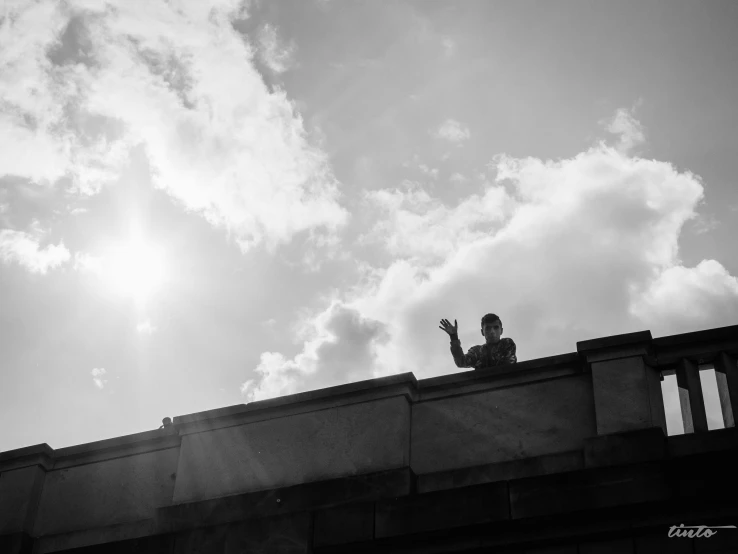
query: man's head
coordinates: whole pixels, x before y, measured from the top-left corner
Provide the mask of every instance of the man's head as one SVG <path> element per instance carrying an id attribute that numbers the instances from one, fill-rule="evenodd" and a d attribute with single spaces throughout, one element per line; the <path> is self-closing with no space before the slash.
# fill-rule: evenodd
<path id="1" fill-rule="evenodd" d="M 484 316 L 481 321 L 481 334 L 485 337 L 487 344 L 493 344 L 499 342 L 501 336 L 503 331 L 501 320 L 497 315 L 489 313 Z"/>

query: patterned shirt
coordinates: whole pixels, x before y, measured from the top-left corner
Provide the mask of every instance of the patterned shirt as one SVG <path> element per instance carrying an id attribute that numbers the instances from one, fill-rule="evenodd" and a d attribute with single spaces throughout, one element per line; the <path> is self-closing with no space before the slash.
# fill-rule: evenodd
<path id="1" fill-rule="evenodd" d="M 451 338 L 451 352 L 457 367 L 462 368 L 467 368 L 471 367 L 478 369 L 494 366 L 517 363 L 516 350 L 516 346 L 513 340 L 509 338 L 501 338 L 499 342 L 495 344 L 488 344 L 472 346 L 466 355 L 464 355 L 460 342 L 457 336 Z"/>

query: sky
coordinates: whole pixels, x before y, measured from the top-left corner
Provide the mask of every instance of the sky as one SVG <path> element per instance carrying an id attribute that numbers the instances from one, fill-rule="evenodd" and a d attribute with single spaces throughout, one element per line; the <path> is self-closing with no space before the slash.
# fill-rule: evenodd
<path id="1" fill-rule="evenodd" d="M 654 337 L 738 324 L 738 190 L 735 168 L 738 140 L 737 3 L 730 1 L 569 1 L 164 0 L 2 0 L 0 15 L 0 451 L 42 443 L 58 448 L 155 429 L 164 418 L 406 372 L 420 379 L 469 371 L 455 366 L 440 319 L 457 320 L 463 349 L 483 343 L 478 324 L 485 313 L 498 314 L 522 361 L 576 351 L 577 341 L 649 329 Z M 682 431 L 673 376 L 664 381 L 670 433 Z M 722 427 L 712 371 L 703 376 L 711 428 Z"/>

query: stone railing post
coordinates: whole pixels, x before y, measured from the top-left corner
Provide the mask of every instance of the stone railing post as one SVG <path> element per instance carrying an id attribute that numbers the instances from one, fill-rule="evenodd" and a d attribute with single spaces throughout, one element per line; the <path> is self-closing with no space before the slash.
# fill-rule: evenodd
<path id="1" fill-rule="evenodd" d="M 652 337 L 650 331 L 643 331 L 578 342 L 577 349 L 591 367 L 597 434 L 602 435 L 659 427 L 667 434 L 661 386 L 662 377 L 660 371 L 649 365 L 646 361 L 652 356 L 651 343 Z"/>
<path id="2" fill-rule="evenodd" d="M 719 397 L 725 428 L 735 427 L 735 410 L 738 409 L 738 367 L 735 358 L 724 352 L 720 352 L 717 356 L 714 362 L 714 367 Z"/>
<path id="3" fill-rule="evenodd" d="M 699 373 L 699 367 L 695 363 L 688 359 L 682 358 L 679 362 L 676 368 L 676 374 L 682 418 L 685 434 L 708 431 L 706 412 Z"/>

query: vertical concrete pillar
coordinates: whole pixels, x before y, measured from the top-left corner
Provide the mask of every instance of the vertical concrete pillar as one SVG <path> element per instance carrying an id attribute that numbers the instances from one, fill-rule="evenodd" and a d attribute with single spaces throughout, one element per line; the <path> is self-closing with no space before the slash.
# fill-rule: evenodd
<path id="1" fill-rule="evenodd" d="M 676 374 L 680 403 L 685 434 L 700 432 L 707 432 L 708 429 L 704 399 L 699 373 L 699 367 L 693 362 L 683 357 L 679 362 L 676 368 Z"/>
<path id="2" fill-rule="evenodd" d="M 597 431 L 598 435 L 603 435 L 655 427 L 660 427 L 667 434 L 662 395 L 660 383 L 662 379 L 660 371 L 650 366 L 646 361 L 651 355 L 651 331 L 643 331 L 578 342 L 577 349 L 591 369 Z"/>
<path id="3" fill-rule="evenodd" d="M 735 358 L 724 352 L 720 352 L 714 362 L 714 367 L 724 424 L 726 428 L 735 427 L 735 410 L 738 409 L 738 366 Z"/>
<path id="4" fill-rule="evenodd" d="M 53 465 L 52 457 L 53 451 L 46 443 L 4 452 L 0 456 L 0 542 L 1 550 L 10 554 L 20 554 L 29 550 L 32 539 L 36 515 L 46 473 Z"/>

